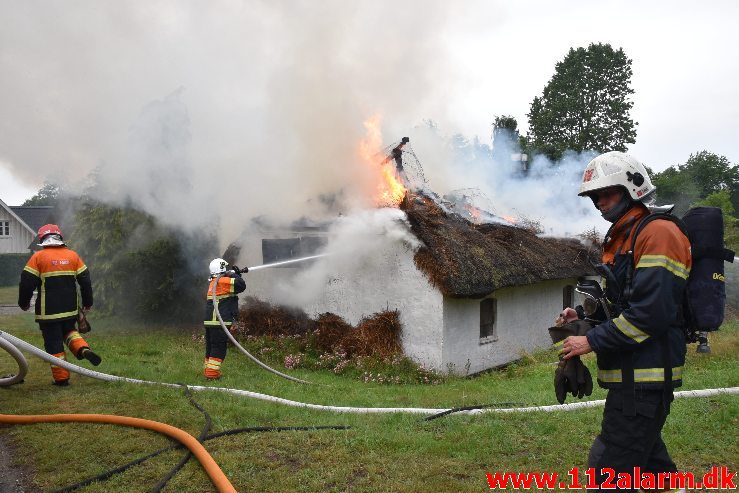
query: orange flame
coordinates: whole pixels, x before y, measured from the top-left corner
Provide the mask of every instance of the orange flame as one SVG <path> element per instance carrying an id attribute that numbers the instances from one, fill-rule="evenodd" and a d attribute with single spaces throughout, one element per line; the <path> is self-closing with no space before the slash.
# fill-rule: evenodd
<path id="1" fill-rule="evenodd" d="M 517 222 L 515 218 L 516 217 L 503 215 L 502 218 L 503 219 L 509 223 L 515 225 Z"/>
<path id="2" fill-rule="evenodd" d="M 481 211 L 480 209 L 469 204 L 465 204 L 464 207 L 470 216 L 471 221 L 476 224 L 481 224 Z"/>
<path id="3" fill-rule="evenodd" d="M 380 115 L 374 115 L 363 122 L 366 130 L 366 136 L 359 141 L 358 152 L 360 157 L 364 163 L 377 172 L 377 190 L 373 198 L 376 205 L 382 207 L 392 206 L 397 207 L 403 199 L 407 191 L 398 175 L 393 161 L 382 154 L 382 137 L 380 129 L 381 119 Z"/>

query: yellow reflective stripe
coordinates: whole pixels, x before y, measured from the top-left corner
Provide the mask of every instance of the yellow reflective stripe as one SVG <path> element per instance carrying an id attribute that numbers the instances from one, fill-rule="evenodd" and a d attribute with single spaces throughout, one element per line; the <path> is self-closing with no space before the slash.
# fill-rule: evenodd
<path id="1" fill-rule="evenodd" d="M 619 317 L 613 320 L 614 323 L 619 330 L 624 334 L 638 343 L 645 341 L 650 336 L 639 329 L 632 324 L 621 315 Z"/>
<path id="2" fill-rule="evenodd" d="M 205 368 L 217 370 L 220 369 L 221 365 L 221 362 L 213 361 L 209 361 L 209 362 L 205 364 Z"/>
<path id="3" fill-rule="evenodd" d="M 68 345 L 71 341 L 78 339 L 82 339 L 82 337 L 79 332 L 75 330 L 75 331 L 70 332 L 65 341 Z"/>
<path id="4" fill-rule="evenodd" d="M 225 295 L 220 295 L 216 296 L 216 299 L 219 300 L 232 297 L 235 297 L 235 294 L 223 294 Z M 207 295 L 207 299 L 210 300 L 214 299 L 213 298 L 213 296 L 211 295 Z"/>
<path id="5" fill-rule="evenodd" d="M 40 277 L 39 271 L 29 266 L 25 266 L 23 270 L 37 277 Z"/>
<path id="6" fill-rule="evenodd" d="M 235 289 L 235 278 L 230 278 L 229 292 L 232 293 L 234 293 Z"/>
<path id="7" fill-rule="evenodd" d="M 67 275 L 71 276 L 75 276 L 76 275 L 76 271 L 72 270 L 67 270 L 65 271 L 60 271 L 46 272 L 41 274 L 42 279 L 43 278 L 50 277 L 63 276 Z"/>
<path id="8" fill-rule="evenodd" d="M 664 382 L 664 368 L 647 368 L 643 369 L 634 369 L 634 382 Z M 622 372 L 620 369 L 610 370 L 606 370 L 598 369 L 597 379 L 605 383 L 618 383 L 622 382 Z M 678 380 L 682 379 L 683 367 L 674 367 L 672 370 L 672 380 Z"/>
<path id="9" fill-rule="evenodd" d="M 44 308 L 42 305 L 42 314 L 36 316 L 36 320 L 52 320 L 67 317 L 75 316 L 78 314 L 78 310 L 48 315 L 44 313 Z"/>
<path id="10" fill-rule="evenodd" d="M 220 324 L 217 320 L 215 321 L 204 321 L 204 325 L 209 326 L 220 326 Z M 232 322 L 226 321 L 224 321 L 224 325 L 228 326 L 232 325 Z"/>
<path id="11" fill-rule="evenodd" d="M 690 270 L 687 266 L 664 255 L 643 255 L 636 267 L 637 269 L 642 268 L 662 267 L 677 276 L 683 279 L 687 279 L 689 274 Z"/>
<path id="12" fill-rule="evenodd" d="M 76 274 L 78 275 L 87 270 L 87 266 L 83 264 L 83 266 L 78 269 L 77 268 Z"/>

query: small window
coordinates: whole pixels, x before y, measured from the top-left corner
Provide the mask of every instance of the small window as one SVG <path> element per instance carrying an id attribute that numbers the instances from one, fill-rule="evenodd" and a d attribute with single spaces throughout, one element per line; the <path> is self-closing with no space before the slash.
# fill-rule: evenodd
<path id="1" fill-rule="evenodd" d="M 285 239 L 262 239 L 262 245 L 263 263 L 265 264 L 300 258 L 317 254 L 324 248 L 327 242 L 326 237 L 316 236 L 305 236 Z M 285 267 L 296 267 L 289 264 Z M 307 266 L 307 263 L 302 266 Z"/>
<path id="2" fill-rule="evenodd" d="M 497 340 L 496 328 L 497 308 L 497 300 L 493 298 L 485 298 L 480 303 L 480 336 L 481 342 L 491 342 Z"/>
<path id="3" fill-rule="evenodd" d="M 263 239 L 262 243 L 263 263 L 266 264 L 297 258 L 299 257 L 300 238 L 290 238 L 288 239 Z"/>
<path id="4" fill-rule="evenodd" d="M 568 285 L 563 288 L 563 304 L 562 308 L 573 307 L 574 299 L 574 288 L 572 285 Z"/>
<path id="5" fill-rule="evenodd" d="M 9 226 L 10 222 L 5 220 L 1 221 L 0 222 L 0 236 L 6 236 L 4 237 L 10 236 L 10 230 Z"/>

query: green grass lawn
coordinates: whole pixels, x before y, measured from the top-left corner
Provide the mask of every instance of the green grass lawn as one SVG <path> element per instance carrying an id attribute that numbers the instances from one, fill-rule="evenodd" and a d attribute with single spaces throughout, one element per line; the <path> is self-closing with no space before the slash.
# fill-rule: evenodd
<path id="1" fill-rule="evenodd" d="M 312 411 L 214 392 L 196 392 L 195 399 L 211 414 L 214 432 L 237 427 L 272 426 L 349 425 L 351 430 L 254 433 L 229 436 L 206 442 L 206 446 L 238 491 L 477 492 L 487 490 L 485 471 L 556 471 L 563 475 L 573 466 L 584 467 L 591 442 L 598 432 L 602 408 L 552 413 L 454 415 L 427 422 L 417 415 L 359 415 Z M 521 363 L 473 378 L 450 378 L 440 385 L 378 385 L 323 371 L 278 369 L 320 385 L 305 386 L 286 381 L 261 370 L 231 347 L 224 365 L 224 377 L 217 386 L 245 389 L 311 403 L 352 406 L 448 407 L 508 402 L 530 405 L 556 404 L 552 384 L 555 356 L 553 350 L 525 357 Z M 29 356 L 30 369 L 25 384 L 0 389 L 0 412 L 8 414 L 98 413 L 133 416 L 166 422 L 198 436 L 204 421 L 180 390 L 119 383 L 105 383 L 73 374 L 70 388 L 52 387 L 48 364 Z M 151 432 L 106 425 L 68 424 L 39 424 L 2 429 L 18 449 L 17 463 L 32 466 L 37 486 L 46 492 L 120 465 L 169 444 L 168 439 Z M 99 371 L 136 378 L 191 384 L 205 384 L 200 375 L 203 349 L 200 328 L 147 328 L 93 319 L 94 329 L 87 339 L 104 359 Z M 739 396 L 676 400 L 663 435 L 680 469 L 702 473 L 712 465 L 725 465 L 736 471 L 739 465 Z M 739 323 L 731 322 L 712 338 L 713 353 L 709 356 L 695 354 L 695 346 L 690 346 L 684 389 L 739 386 Z M 84 489 L 89 492 L 134 492 L 150 490 L 179 459 L 182 452 L 168 452 L 107 481 Z M 200 465 L 193 459 L 168 485 L 168 491 L 214 491 Z M 31 315 L 0 317 L 0 328 L 41 347 L 42 341 Z M 13 360 L 0 350 L 0 375 L 13 371 Z M 594 373 L 595 361 L 591 354 L 584 359 Z M 605 392 L 597 389 L 589 399 L 603 399 Z"/>
<path id="2" fill-rule="evenodd" d="M 16 305 L 18 301 L 18 286 L 3 287 L 0 287 L 0 305 L 9 304 Z"/>

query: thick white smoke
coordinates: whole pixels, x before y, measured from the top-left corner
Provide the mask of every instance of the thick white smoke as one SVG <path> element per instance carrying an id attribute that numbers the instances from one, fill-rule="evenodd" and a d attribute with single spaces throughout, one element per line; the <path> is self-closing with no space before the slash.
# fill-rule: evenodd
<path id="1" fill-rule="evenodd" d="M 412 234 L 403 212 L 397 209 L 384 208 L 357 212 L 351 215 L 338 218 L 329 229 L 326 247 L 322 251 L 326 256 L 316 261 L 309 267 L 300 271 L 292 278 L 278 283 L 271 288 L 271 296 L 283 303 L 304 307 L 316 301 L 321 295 L 332 276 L 336 276 L 346 279 L 361 279 L 364 273 L 387 269 L 386 255 L 400 247 L 412 251 L 421 245 Z M 393 279 L 393 272 L 387 272 L 385 279 Z"/>
<path id="2" fill-rule="evenodd" d="M 357 144 L 365 132 L 363 121 L 374 114 L 384 115 L 387 135 L 398 135 L 426 115 L 443 116 L 448 52 L 444 44 L 444 29 L 454 8 L 446 2 L 327 1 L 171 1 L 131 2 L 93 1 L 68 4 L 33 0 L 3 5 L 0 22 L 0 103 L 6 116 L 0 122 L 0 160 L 10 166 L 14 174 L 39 184 L 47 176 L 69 185 L 81 182 L 95 168 L 107 201 L 134 204 L 169 224 L 193 230 L 217 221 L 224 244 L 239 234 L 248 218 L 267 215 L 281 221 L 322 212 L 318 196 L 342 192 L 349 205 L 367 204 L 366 169 L 357 159 Z"/>
<path id="3" fill-rule="evenodd" d="M 495 152 L 486 144 L 474 141 L 469 142 L 461 135 L 445 136 L 436 125 L 423 124 L 415 127 L 411 133 L 411 141 L 418 156 L 421 160 L 431 189 L 440 195 L 445 195 L 454 190 L 472 187 L 479 189 L 492 205 L 493 210 L 488 211 L 500 216 L 508 216 L 518 220 L 523 219 L 539 222 L 546 235 L 561 236 L 574 236 L 594 227 L 605 232 L 608 226 L 590 200 L 577 195 L 585 166 L 595 155 L 590 153 L 567 153 L 558 163 L 553 163 L 542 155 L 528 162 L 528 170 L 524 173 L 519 165 L 510 160 L 510 155 L 521 152 L 516 143 L 505 139 L 497 139 Z"/>
<path id="4" fill-rule="evenodd" d="M 375 171 L 358 157 L 358 145 L 366 132 L 363 121 L 380 114 L 385 145 L 408 135 L 432 189 L 441 196 L 456 188 L 479 187 L 492 201 L 497 215 L 523 216 L 541 222 L 548 234 L 577 234 L 600 221 L 588 200 L 576 197 L 577 184 L 587 158 L 574 156 L 555 168 L 537 160 L 525 180 L 512 173 L 509 166 L 492 160 L 483 142 L 462 151 L 454 140 L 420 123 L 425 118 L 446 121 L 452 57 L 444 34 L 458 12 L 452 3 L 440 1 L 325 1 L 174 2 L 158 0 L 143 3 L 94 1 L 69 4 L 30 0 L 2 6 L 0 25 L 0 103 L 8 117 L 0 121 L 0 161 L 10 164 L 14 174 L 38 181 L 48 178 L 68 185 L 82 182 L 96 169 L 96 197 L 112 204 L 130 204 L 190 233 L 218 231 L 221 252 L 256 216 L 283 225 L 302 217 L 334 219 L 339 210 L 345 215 L 333 224 L 326 249 L 333 255 L 312 265 L 291 282 L 275 285 L 277 299 L 297 305 L 307 304 L 324 286 L 332 272 L 359 272 L 378 260 L 375 252 L 417 247 L 399 210 L 371 210 Z"/>

